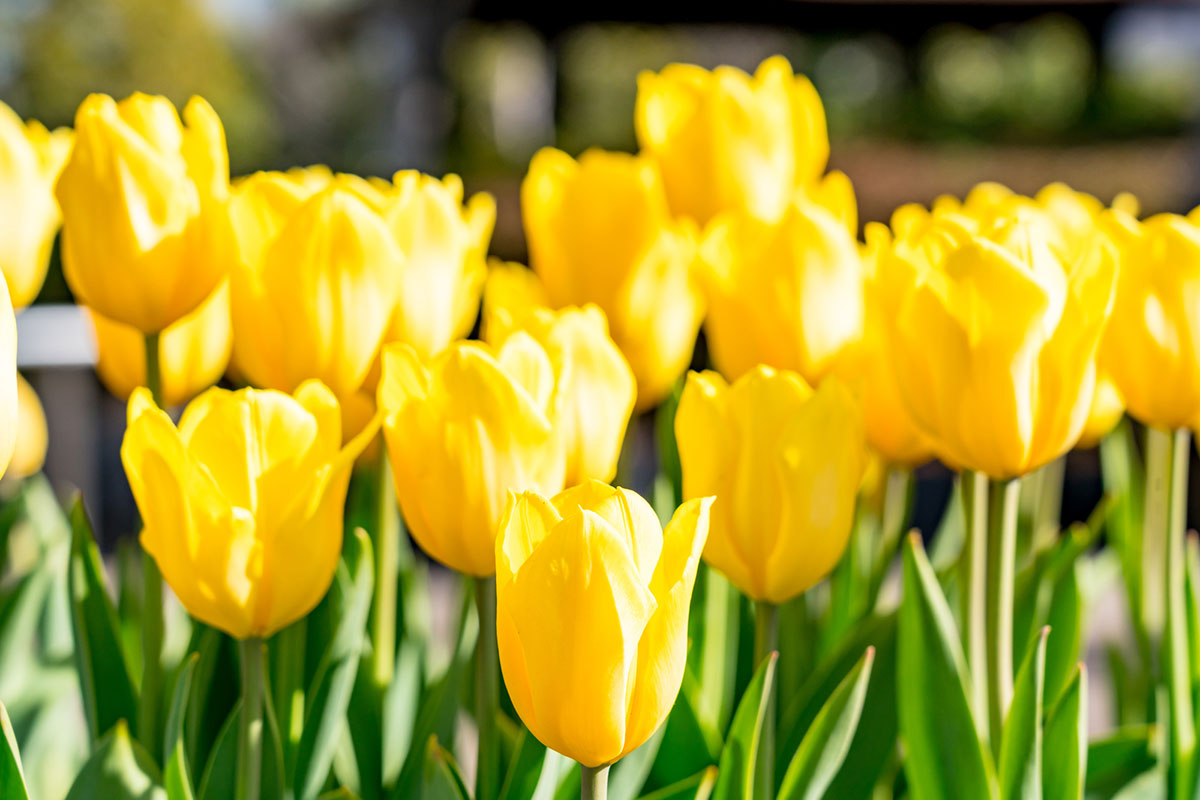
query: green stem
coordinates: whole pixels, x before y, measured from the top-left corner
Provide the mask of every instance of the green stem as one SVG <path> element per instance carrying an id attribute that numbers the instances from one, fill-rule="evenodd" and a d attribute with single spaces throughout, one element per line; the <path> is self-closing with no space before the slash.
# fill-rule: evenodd
<path id="1" fill-rule="evenodd" d="M 1064 455 L 1044 466 L 1039 471 L 1032 538 L 1032 548 L 1034 553 L 1041 552 L 1056 542 L 1061 525 L 1061 513 L 1066 467 L 1066 456 Z"/>
<path id="2" fill-rule="evenodd" d="M 1195 769 L 1196 734 L 1193 707 L 1187 624 L 1185 572 L 1186 556 L 1186 521 L 1190 434 L 1187 429 L 1175 431 L 1167 451 L 1169 474 L 1166 541 L 1166 630 L 1164 642 L 1164 658 L 1170 708 L 1170 724 L 1172 756 L 1171 795 L 1176 800 L 1192 800 L 1196 780 Z"/>
<path id="3" fill-rule="evenodd" d="M 872 571 L 869 598 L 870 608 L 873 609 L 878 600 L 880 589 L 894 559 L 911 515 L 913 480 L 912 470 L 906 467 L 892 466 L 887 469 L 881 525 L 881 536 L 878 549 L 878 560 L 873 566 Z"/>
<path id="4" fill-rule="evenodd" d="M 478 750 L 475 800 L 493 800 L 498 796 L 499 782 L 499 756 L 496 723 L 499 701 L 498 651 L 496 633 L 496 584 L 493 578 L 475 578 L 475 597 L 479 622 L 479 632 L 476 647 L 476 721 L 478 732 Z"/>
<path id="5" fill-rule="evenodd" d="M 1013 690 L 1013 618 L 1016 546 L 1019 509 L 1019 479 L 991 482 L 989 497 L 987 588 L 987 637 L 989 645 L 987 680 L 990 729 L 992 748 L 998 752 L 1001 730 L 1011 701 Z"/>
<path id="6" fill-rule="evenodd" d="M 164 630 L 162 577 L 155 561 L 148 553 L 143 553 L 142 646 L 143 667 L 137 723 L 140 742 L 157 758 L 161 753 L 162 737 L 159 728 L 159 711 L 163 682 L 161 653 Z M 163 406 L 160 352 L 160 334 L 145 335 L 146 384 L 157 406 Z"/>
<path id="7" fill-rule="evenodd" d="M 1146 464 L 1144 518 L 1141 546 L 1142 566 L 1142 622 L 1151 642 L 1157 644 L 1163 632 L 1165 612 L 1166 584 L 1164 567 L 1167 563 L 1167 548 L 1166 533 L 1168 525 L 1169 486 L 1172 442 L 1170 433 L 1149 426 L 1146 431 Z"/>
<path id="8" fill-rule="evenodd" d="M 960 595 L 963 638 L 971 683 L 972 709 L 977 732 L 982 739 L 988 739 L 990 732 L 988 717 L 988 652 L 987 627 L 987 588 L 986 577 L 988 557 L 988 478 L 979 472 L 964 472 L 961 477 L 965 528 L 964 550 L 960 557 L 961 577 Z"/>
<path id="9" fill-rule="evenodd" d="M 763 730 L 759 745 L 758 760 L 755 778 L 755 788 L 754 797 L 760 800 L 768 800 L 773 796 L 776 719 L 776 691 L 774 687 L 769 694 Z M 763 601 L 755 601 L 755 643 L 754 656 L 756 669 L 774 652 L 778 651 L 779 607 L 775 604 Z"/>
<path id="10" fill-rule="evenodd" d="M 380 440 L 375 491 L 376 508 L 374 524 L 376 560 L 375 590 L 371 617 L 373 652 L 372 671 L 376 687 L 386 688 L 391 685 L 395 667 L 397 602 L 399 574 L 400 532 L 394 485 L 385 446 Z"/>
<path id="11" fill-rule="evenodd" d="M 606 800 L 609 766 L 591 768 L 581 764 L 581 800 Z"/>
<path id="12" fill-rule="evenodd" d="M 240 641 L 241 665 L 241 687 L 242 697 L 239 728 L 236 796 L 237 800 L 258 800 L 260 793 L 262 766 L 264 667 L 265 644 L 261 639 L 251 638 Z"/>

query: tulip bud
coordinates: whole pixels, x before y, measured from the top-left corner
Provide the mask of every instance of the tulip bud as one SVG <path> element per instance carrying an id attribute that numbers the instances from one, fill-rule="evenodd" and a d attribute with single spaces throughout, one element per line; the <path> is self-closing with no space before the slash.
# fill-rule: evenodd
<path id="1" fill-rule="evenodd" d="M 55 190 L 63 215 L 62 255 L 65 277 L 76 299 L 106 317 L 150 334 L 160 332 L 198 307 L 227 275 L 233 256 L 227 211 L 228 169 L 224 132 L 215 111 L 202 99 L 194 97 L 184 110 L 185 128 L 167 98 L 135 94 L 118 103 L 106 95 L 91 95 L 80 105 L 75 122 L 75 143 Z"/>
<path id="2" fill-rule="evenodd" d="M 644 72 L 639 75 L 634 124 L 641 149 L 660 163 L 672 210 L 704 224 L 723 211 L 736 211 L 772 223 L 784 213 L 796 188 L 816 181 L 825 168 L 830 151 L 824 110 L 816 90 L 805 76 L 795 76 L 787 59 L 777 55 L 762 62 L 753 76 L 725 65 L 710 72 L 693 65 L 671 64 L 658 73 Z"/>
<path id="3" fill-rule="evenodd" d="M 646 158 L 596 150 L 587 151 L 577 161 L 560 151 L 547 148 L 535 155 L 522 185 L 522 208 L 532 267 L 544 284 L 551 307 L 596 303 L 606 314 L 614 340 L 625 355 L 638 381 L 638 409 L 647 409 L 658 403 L 688 366 L 703 312 L 701 296 L 694 272 L 696 233 L 693 225 L 671 220 L 660 176 L 653 162 Z"/>
<path id="4" fill-rule="evenodd" d="M 17 374 L 17 406 L 18 420 L 15 444 L 12 458 L 4 477 L 11 480 L 18 480 L 37 474 L 44 465 L 48 443 L 48 429 L 45 413 L 37 393 L 24 377 Z"/>
<path id="5" fill-rule="evenodd" d="M 546 746 L 591 768 L 611 764 L 644 743 L 665 720 L 680 689 L 686 660 L 688 612 L 701 550 L 708 535 L 710 498 L 691 500 L 679 508 L 664 531 L 649 504 L 635 493 L 591 480 L 548 499 L 532 491 L 510 496 L 496 539 L 497 635 L 502 673 L 515 708 L 530 731 Z"/>
<path id="6" fill-rule="evenodd" d="M 378 188 L 363 179 L 309 170 L 290 173 L 259 173 L 238 183 L 230 205 L 241 256 L 232 278 L 233 364 L 238 373 L 254 385 L 288 392 L 311 377 L 323 381 L 339 398 L 347 397 L 363 384 L 389 324 L 395 303 L 397 278 L 404 260 L 381 214 L 370 203 L 379 202 Z"/>
<path id="7" fill-rule="evenodd" d="M 825 379 L 815 393 L 798 375 L 761 366 L 748 372 L 731 386 L 715 372 L 690 373 L 676 414 L 675 427 L 683 473 L 684 497 L 715 495 L 710 533 L 703 558 L 753 600 L 781 604 L 807 590 L 826 577 L 842 556 L 853 524 L 854 505 L 864 465 L 864 441 L 860 413 L 850 391 L 836 378 Z"/>
<path id="8" fill-rule="evenodd" d="M 517 332 L 494 350 L 478 342 L 455 342 L 433 359 L 422 359 L 410 345 L 396 344 L 385 347 L 378 399 L 398 500 L 412 536 L 432 558 L 462 573 L 484 578 L 493 574 L 496 529 L 508 492 L 531 489 L 552 494 L 563 486 L 564 454 L 551 425 L 555 387 L 553 368 L 545 350 L 527 334 Z"/>
<path id="9" fill-rule="evenodd" d="M 827 209 L 798 197 L 777 222 L 768 224 L 746 216 L 728 215 L 713 222 L 702 246 L 709 314 L 704 329 L 716 368 L 733 380 L 760 363 L 798 372 L 808 381 L 816 382 L 829 373 L 842 353 L 861 337 L 863 322 L 862 264 L 857 242 L 842 222 Z"/>
<path id="10" fill-rule="evenodd" d="M 71 129 L 61 128 L 51 132 L 35 120 L 25 123 L 4 103 L 0 101 L 0 207 L 5 211 L 0 217 L 0 270 L 8 284 L 14 307 L 19 309 L 32 303 L 41 289 L 48 269 L 53 242 L 61 221 L 58 203 L 54 195 L 54 185 L 70 152 L 72 137 Z"/>
<path id="11" fill-rule="evenodd" d="M 485 334 L 489 343 L 498 347 L 519 330 L 529 334 L 545 349 L 555 374 L 552 423 L 566 455 L 565 484 L 574 485 L 590 478 L 609 481 L 615 477 L 619 454 L 636 398 L 636 383 L 630 367 L 610 337 L 604 312 L 597 306 L 571 307 L 558 311 L 529 303 L 530 279 L 537 281 L 532 272 L 517 263 L 493 266 L 486 285 L 484 303 Z"/>
<path id="12" fill-rule="evenodd" d="M 228 283 L 223 283 L 202 305 L 167 328 L 161 335 L 158 342 L 160 371 L 164 403 L 168 406 L 181 405 L 220 380 L 228 365 L 232 344 Z M 145 338 L 137 329 L 105 318 L 94 311 L 88 310 L 95 333 L 98 357 L 96 371 L 110 393 L 125 401 L 137 387 L 146 385 Z"/>
<path id="13" fill-rule="evenodd" d="M 1159 214 L 1142 222 L 1115 210 L 1106 219 L 1106 227 L 1112 234 L 1119 253 L 1118 282 L 1111 320 L 1105 335 L 1101 359 L 1127 405 L 1130 414 L 1144 424 L 1169 429 L 1188 427 L 1200 418 L 1200 309 L 1195 301 L 1200 294 L 1200 214 L 1195 210 L 1186 218 L 1171 214 Z"/>
<path id="14" fill-rule="evenodd" d="M 267 637 L 306 615 L 322 599 L 332 580 L 343 543 L 343 509 L 352 463 L 376 432 L 378 421 L 343 448 L 339 406 L 333 394 L 316 380 L 304 384 L 291 396 L 275 391 L 210 389 L 187 406 L 177 428 L 142 387 L 129 400 L 127 430 L 120 452 L 144 524 L 141 545 L 154 558 L 164 578 L 192 616 L 237 638 Z"/>
<path id="15" fill-rule="evenodd" d="M 1112 246 L 1098 236 L 1076 263 L 1069 263 L 1056 229 L 1044 213 L 1021 203 L 972 228 L 945 211 L 923 216 L 919 211 L 907 210 L 893 224 L 897 238 L 881 266 L 886 286 L 890 352 L 902 397 L 912 418 L 933 443 L 940 459 L 957 468 L 980 471 L 997 480 L 1026 474 L 1062 455 L 1077 442 L 1091 407 L 1096 377 L 1095 354 L 1112 306 L 1114 271 Z"/>

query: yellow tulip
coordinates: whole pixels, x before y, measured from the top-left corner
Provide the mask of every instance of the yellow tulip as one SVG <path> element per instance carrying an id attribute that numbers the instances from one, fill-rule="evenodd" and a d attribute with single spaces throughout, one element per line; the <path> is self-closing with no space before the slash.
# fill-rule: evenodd
<path id="1" fill-rule="evenodd" d="M 863 322 L 863 282 L 860 250 L 853 236 L 832 212 L 821 206 L 798 197 L 776 223 L 764 223 L 746 216 L 728 215 L 713 222 L 702 246 L 709 314 L 704 326 L 714 365 L 732 380 L 761 363 L 798 372 L 809 382 L 816 382 L 828 374 L 844 351 L 861 337 Z"/>
<path id="2" fill-rule="evenodd" d="M 241 258 L 232 278 L 233 364 L 239 374 L 254 385 L 289 392 L 311 377 L 321 380 L 341 399 L 362 387 L 390 322 L 403 258 L 382 215 L 372 203 L 380 201 L 376 186 L 362 179 L 315 170 L 286 173 L 258 173 L 236 184 L 230 205 Z"/>
<path id="3" fill-rule="evenodd" d="M 266 637 L 304 616 L 322 599 L 333 577 L 342 546 L 344 501 L 353 460 L 377 430 L 377 421 L 343 449 L 339 406 L 333 394 L 316 380 L 304 384 L 291 396 L 275 391 L 210 389 L 188 405 L 177 428 L 165 412 L 156 407 L 147 389 L 139 387 L 129 400 L 127 429 L 121 449 L 122 460 L 144 525 L 140 543 L 156 562 L 165 579 L 191 615 L 238 638 Z"/>
<path id="4" fill-rule="evenodd" d="M 62 218 L 54 192 L 54 185 L 70 152 L 72 132 L 64 127 L 51 132 L 35 120 L 25 123 L 4 103 L 0 101 L 0 208 L 5 210 L 0 216 L 0 270 L 8 283 L 14 307 L 19 309 L 32 303 L 41 289 L 48 268 L 53 242 Z"/>
<path id="5" fill-rule="evenodd" d="M 228 166 L 223 128 L 215 112 L 203 99 L 193 98 L 185 108 L 183 127 L 173 105 L 166 98 L 135 94 L 118 103 L 106 95 L 91 95 L 81 104 L 76 115 L 74 147 L 55 189 L 63 215 L 62 253 L 65 276 L 76 298 L 106 317 L 150 334 L 160 332 L 198 307 L 227 275 L 233 256 L 226 205 L 228 196 Z"/>
<path id="6" fill-rule="evenodd" d="M 37 474 L 44 465 L 48 443 L 48 428 L 44 410 L 36 392 L 23 376 L 17 374 L 17 406 L 18 420 L 14 452 L 4 477 L 17 480 Z"/>
<path id="7" fill-rule="evenodd" d="M 914 421 L 931 440 L 941 460 L 957 468 L 977 470 L 999 480 L 1026 474 L 1060 456 L 1076 443 L 1087 419 L 1096 383 L 1096 351 L 1112 306 L 1115 267 L 1112 249 L 1105 238 L 1095 237 L 1084 258 L 1067 263 L 1057 229 L 1045 214 L 1022 203 L 972 226 L 941 211 L 929 214 L 918 208 L 902 208 L 892 222 L 898 238 L 882 261 L 892 361 L 903 400 Z"/>
<path id="8" fill-rule="evenodd" d="M 1188 426 L 1200 417 L 1200 311 L 1193 300 L 1200 295 L 1200 213 L 1193 211 L 1188 218 L 1163 213 L 1140 223 L 1130 216 L 1114 210 L 1107 219 L 1120 253 L 1119 277 L 1112 317 L 1105 335 L 1102 362 L 1111 375 L 1131 415 L 1147 425 L 1171 429 Z"/>
<path id="9" fill-rule="evenodd" d="M 864 467 L 864 437 L 860 413 L 851 392 L 836 378 L 827 378 L 814 393 L 798 374 L 758 366 L 730 385 L 715 372 L 689 373 L 674 423 L 683 473 L 684 497 L 715 496 L 710 533 L 703 557 L 751 599 L 780 604 L 816 585 L 834 568 L 845 548 L 853 523 L 855 499 Z"/>
<path id="10" fill-rule="evenodd" d="M 405 259 L 399 273 L 399 298 L 385 342 L 406 342 L 424 356 L 435 356 L 452 341 L 468 336 L 474 324 L 487 271 L 486 255 L 495 218 L 495 202 L 489 194 L 476 194 L 463 206 L 463 187 L 458 175 L 449 175 L 441 180 L 413 171 L 397 172 L 393 186 L 384 198 L 381 212 Z"/>
<path id="11" fill-rule="evenodd" d="M 497 636 L 502 672 L 515 708 L 530 731 L 546 746 L 591 768 L 611 764 L 644 743 L 664 722 L 678 694 L 686 662 L 688 611 L 699 560 L 708 533 L 710 498 L 691 500 L 680 507 L 664 530 L 646 500 L 629 491 L 593 481 L 566 490 L 548 500 L 534 491 L 511 495 L 496 540 Z"/>
<path id="12" fill-rule="evenodd" d="M 638 408 L 643 410 L 658 404 L 689 365 L 703 312 L 702 300 L 694 269 L 697 233 L 693 224 L 671 220 L 659 171 L 648 158 L 594 150 L 587 151 L 577 161 L 561 151 L 546 148 L 534 156 L 521 188 L 523 217 L 532 267 L 544 284 L 551 307 L 596 303 L 606 314 L 613 338 L 630 363 L 638 383 Z"/>
<path id="13" fill-rule="evenodd" d="M 228 364 L 232 345 L 228 283 L 223 283 L 202 305 L 167 328 L 159 338 L 158 347 L 164 403 L 169 406 L 180 405 L 219 381 Z M 88 310 L 95 333 L 98 357 L 96 371 L 107 389 L 118 398 L 127 399 L 135 388 L 146 385 L 145 342 L 143 335 L 135 329 L 103 317 L 96 312 Z"/>
<path id="14" fill-rule="evenodd" d="M 529 334 L 546 350 L 555 374 L 552 423 L 566 454 L 565 485 L 574 485 L 590 478 L 609 482 L 615 477 L 620 450 L 636 397 L 636 383 L 629 365 L 610 337 L 604 312 L 597 306 L 570 307 L 557 311 L 530 302 L 532 272 L 519 264 L 496 264 L 489 273 L 484 296 L 485 337 L 492 346 L 500 346 L 517 330 Z"/>
<path id="15" fill-rule="evenodd" d="M 867 443 L 886 464 L 914 467 L 929 461 L 934 455 L 932 444 L 916 425 L 904 404 L 892 365 L 885 319 L 886 289 L 879 273 L 878 261 L 891 244 L 887 228 L 877 223 L 867 225 L 867 247 L 863 259 L 864 275 L 863 294 L 864 310 L 862 336 L 856 344 L 849 348 L 836 365 L 836 373 L 853 390 L 863 414 L 864 429 Z"/>
<path id="16" fill-rule="evenodd" d="M 639 76 L 634 122 L 640 147 L 660 163 L 672 209 L 704 224 L 722 211 L 740 211 L 770 223 L 784 213 L 796 188 L 815 181 L 823 173 L 830 152 L 824 110 L 817 92 L 805 76 L 795 76 L 786 58 L 776 56 L 764 61 L 752 76 L 728 65 L 709 71 L 693 65 L 671 64 L 658 73 L 644 72 Z"/>
<path id="17" fill-rule="evenodd" d="M 554 493 L 563 487 L 564 455 L 552 428 L 554 385 L 553 367 L 545 351 L 529 335 L 517 332 L 496 350 L 478 342 L 456 341 L 433 359 L 422 359 L 410 345 L 395 344 L 385 347 L 378 399 L 398 500 L 412 535 L 430 557 L 462 573 L 484 578 L 493 574 L 496 528 L 509 490 Z"/>
<path id="18" fill-rule="evenodd" d="M 1098 370 L 1096 386 L 1091 407 L 1077 446 L 1082 449 L 1094 447 L 1121 421 L 1125 411 L 1125 404 L 1118 388 L 1106 371 Z"/>
<path id="19" fill-rule="evenodd" d="M 19 408 L 18 376 L 16 366 L 16 340 L 17 336 L 15 316 L 10 300 L 6 282 L 0 279 L 0 476 L 4 475 L 13 457 L 18 436 Z"/>

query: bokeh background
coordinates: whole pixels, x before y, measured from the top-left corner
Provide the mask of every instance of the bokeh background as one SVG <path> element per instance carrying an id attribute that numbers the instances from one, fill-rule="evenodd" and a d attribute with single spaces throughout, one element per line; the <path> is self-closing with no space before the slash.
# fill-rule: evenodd
<path id="1" fill-rule="evenodd" d="M 78 102 L 92 90 L 123 96 L 135 90 L 165 94 L 180 105 L 193 93 L 208 97 L 225 121 L 233 174 L 314 163 L 363 174 L 389 176 L 400 167 L 462 174 L 468 191 L 490 190 L 499 203 L 493 254 L 524 260 L 517 190 L 529 158 L 540 147 L 634 149 L 633 107 L 637 73 L 676 61 L 754 68 L 764 57 L 781 52 L 813 80 L 827 107 L 834 167 L 849 173 L 858 193 L 861 220 L 885 220 L 897 204 L 965 192 L 979 180 L 999 180 L 1024 193 L 1059 179 L 1108 201 L 1119 190 L 1133 191 L 1146 211 L 1188 210 L 1200 200 L 1200 5 L 1101 4 L 742 1 L 717 3 L 581 2 L 566 3 L 424 0 L 0 0 L 0 99 L 51 126 L 70 123 Z M 40 300 L 19 319 L 19 361 L 46 404 L 51 434 L 46 473 L 60 493 L 82 489 L 106 549 L 136 529 L 136 517 L 118 458 L 125 409 L 94 380 L 89 331 L 71 302 L 56 259 Z M 1101 494 L 1097 456 L 1084 451 L 1069 456 L 1063 521 L 1084 519 Z M 935 464 L 921 470 L 916 524 L 931 530 L 951 491 L 949 472 Z"/>

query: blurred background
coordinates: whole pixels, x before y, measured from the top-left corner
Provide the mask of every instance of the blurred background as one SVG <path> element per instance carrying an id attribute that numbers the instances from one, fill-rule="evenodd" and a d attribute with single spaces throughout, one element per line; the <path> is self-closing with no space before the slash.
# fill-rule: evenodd
<path id="1" fill-rule="evenodd" d="M 76 104 L 91 91 L 123 96 L 135 90 L 165 94 L 180 105 L 193 93 L 208 97 L 225 121 L 233 174 L 315 163 L 362 174 L 388 176 L 401 167 L 462 174 L 469 191 L 490 190 L 499 202 L 493 254 L 524 260 L 517 190 L 529 158 L 540 147 L 634 149 L 633 108 L 637 73 L 676 61 L 753 68 L 768 55 L 782 53 L 817 85 L 826 106 L 832 143 L 831 167 L 847 171 L 857 188 L 861 220 L 883 220 L 903 201 L 929 202 L 940 193 L 962 194 L 978 181 L 993 178 L 1028 194 L 1057 179 L 1108 200 L 1119 190 L 1133 191 L 1146 211 L 1191 209 L 1200 180 L 1200 5 L 1080 2 L 1065 4 L 760 1 L 674 5 L 626 2 L 547 3 L 442 0 L 0 0 L 0 97 L 22 115 L 52 126 L 70 124 Z M 92 377 L 89 332 L 73 309 L 56 260 L 39 300 L 20 320 L 20 363 L 46 404 L 51 436 L 46 472 L 58 490 L 82 489 L 106 545 L 137 528 L 118 455 L 125 410 Z M 1100 496 L 1096 455 L 1084 452 L 1070 455 L 1063 520 L 1083 519 Z M 950 492 L 949 472 L 933 464 L 922 471 L 917 524 L 932 528 Z"/>

